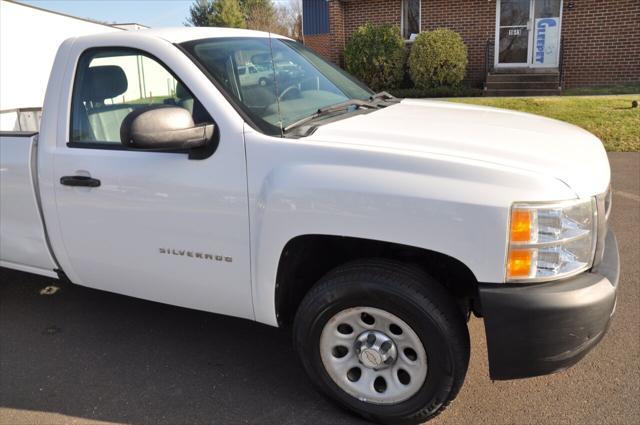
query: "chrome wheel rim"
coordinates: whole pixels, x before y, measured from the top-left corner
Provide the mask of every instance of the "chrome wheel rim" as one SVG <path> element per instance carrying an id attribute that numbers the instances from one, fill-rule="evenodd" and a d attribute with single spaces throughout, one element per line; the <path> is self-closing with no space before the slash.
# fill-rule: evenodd
<path id="1" fill-rule="evenodd" d="M 418 336 L 406 322 L 393 314 L 381 309 L 369 307 L 352 307 L 335 314 L 325 325 L 320 336 L 320 351 L 323 364 L 330 377 L 342 390 L 364 402 L 379 404 L 391 404 L 405 401 L 418 392 L 427 377 L 427 353 Z"/>

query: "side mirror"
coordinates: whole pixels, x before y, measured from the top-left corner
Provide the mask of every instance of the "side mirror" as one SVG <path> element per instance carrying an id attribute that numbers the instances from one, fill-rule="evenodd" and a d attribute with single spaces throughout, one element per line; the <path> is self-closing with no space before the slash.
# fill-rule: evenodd
<path id="1" fill-rule="evenodd" d="M 203 148 L 212 143 L 215 128 L 215 124 L 201 124 L 196 126 L 190 113 L 187 109 L 168 105 L 158 105 L 135 110 L 127 115 L 121 124 L 120 133 L 121 143 L 127 147 L 144 150 L 164 151 L 169 150 L 189 150 L 197 148 Z"/>

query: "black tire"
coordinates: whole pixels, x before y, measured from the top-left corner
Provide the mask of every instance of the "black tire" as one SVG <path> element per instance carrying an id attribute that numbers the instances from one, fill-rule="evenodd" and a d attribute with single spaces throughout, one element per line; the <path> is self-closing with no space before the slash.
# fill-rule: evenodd
<path id="1" fill-rule="evenodd" d="M 401 263 L 384 260 L 367 260 L 349 263 L 328 273 L 307 293 L 297 311 L 294 323 L 294 344 L 303 365 L 310 378 L 320 391 L 343 406 L 370 420 L 386 424 L 417 424 L 433 418 L 445 409 L 457 395 L 465 378 L 469 359 L 469 336 L 464 316 L 449 293 L 429 276 L 416 268 Z M 344 391 L 333 381 L 323 365 L 320 353 L 320 336 L 326 322 L 337 313 L 348 308 L 361 306 L 382 309 L 391 313 L 405 321 L 419 337 L 427 353 L 428 372 L 424 383 L 416 393 L 407 400 L 394 404 L 374 404 L 361 401 Z"/>
<path id="2" fill-rule="evenodd" d="M 262 77 L 259 80 L 259 85 L 264 87 L 268 85 L 268 80 L 266 78 Z"/>

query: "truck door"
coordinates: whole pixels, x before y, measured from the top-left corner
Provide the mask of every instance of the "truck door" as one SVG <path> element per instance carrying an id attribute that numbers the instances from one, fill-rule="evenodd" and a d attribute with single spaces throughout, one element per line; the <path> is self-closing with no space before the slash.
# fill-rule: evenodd
<path id="1" fill-rule="evenodd" d="M 175 73 L 157 57 L 139 49 L 102 47 L 85 50 L 77 62 L 71 88 L 68 140 L 61 144 L 59 139 L 53 153 L 53 188 L 62 250 L 61 265 L 72 281 L 86 286 L 166 303 L 248 318 L 252 318 L 247 193 L 243 132 L 230 132 L 218 127 L 218 148 L 206 159 L 189 159 L 187 153 L 131 150 L 120 143 L 120 125 L 129 113 L 150 105 L 162 104 L 183 107 L 191 113 L 195 123 L 219 123 Z"/>

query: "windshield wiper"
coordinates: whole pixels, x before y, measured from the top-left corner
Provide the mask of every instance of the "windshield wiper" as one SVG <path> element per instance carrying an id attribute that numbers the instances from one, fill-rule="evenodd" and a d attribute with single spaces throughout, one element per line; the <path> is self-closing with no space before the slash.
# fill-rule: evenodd
<path id="1" fill-rule="evenodd" d="M 370 100 L 372 101 L 380 99 L 383 100 L 397 100 L 397 98 L 389 93 L 385 91 L 383 91 L 370 96 Z"/>
<path id="2" fill-rule="evenodd" d="M 336 104 L 321 108 L 311 115 L 294 122 L 283 128 L 283 132 L 287 132 L 292 129 L 300 126 L 310 121 L 331 113 L 347 109 L 354 106 L 375 109 L 378 107 L 376 105 L 366 101 L 358 99 L 351 99 L 346 101 Z"/>

